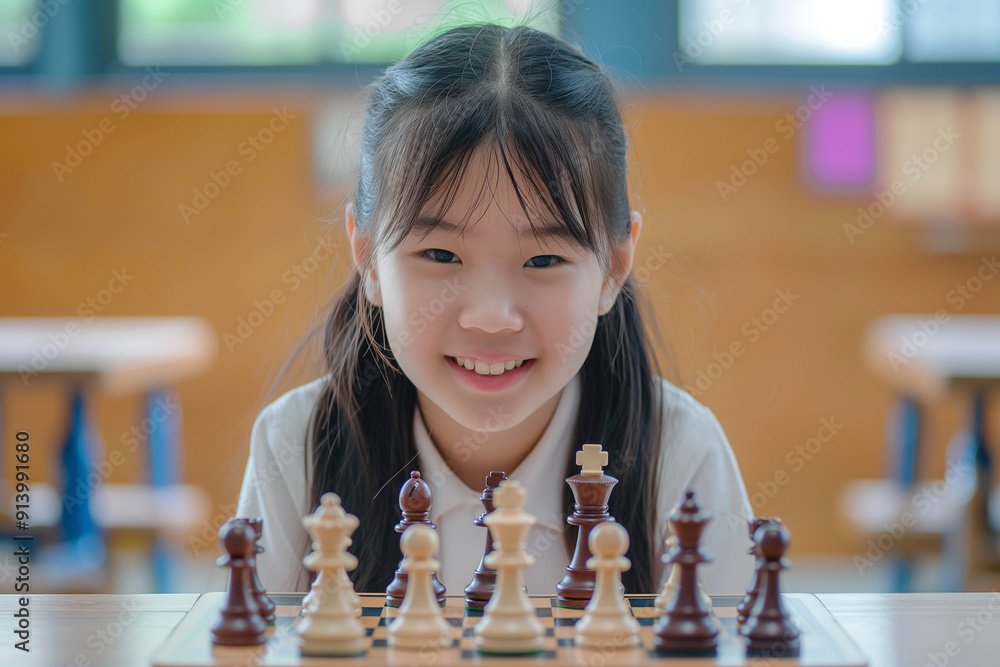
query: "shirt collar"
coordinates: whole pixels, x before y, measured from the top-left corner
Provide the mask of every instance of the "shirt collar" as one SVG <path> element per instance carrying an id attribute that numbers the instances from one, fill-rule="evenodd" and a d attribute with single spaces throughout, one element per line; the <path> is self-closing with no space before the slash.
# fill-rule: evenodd
<path id="1" fill-rule="evenodd" d="M 561 504 L 566 458 L 578 412 L 581 387 L 581 380 L 578 372 L 564 388 L 556 409 L 546 429 L 536 445 L 513 473 L 507 472 L 507 478 L 519 481 L 526 490 L 527 498 L 526 510 L 535 516 L 539 524 L 561 530 L 565 527 Z M 430 520 L 436 522 L 445 515 L 459 508 L 470 504 L 479 505 L 482 489 L 470 489 L 451 470 L 432 441 L 417 404 L 415 408 L 413 431 L 423 477 L 431 488 L 433 495 Z"/>

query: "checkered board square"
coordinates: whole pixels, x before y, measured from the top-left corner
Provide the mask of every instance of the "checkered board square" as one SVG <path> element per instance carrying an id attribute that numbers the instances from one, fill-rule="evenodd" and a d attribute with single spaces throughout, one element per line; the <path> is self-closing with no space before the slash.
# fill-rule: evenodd
<path id="1" fill-rule="evenodd" d="M 439 667 L 521 665 L 528 661 L 548 666 L 567 665 L 602 667 L 620 665 L 661 665 L 665 667 L 684 667 L 720 665 L 772 665 L 776 667 L 866 667 L 868 662 L 819 599 L 809 594 L 784 594 L 785 604 L 801 631 L 802 646 L 799 657 L 747 657 L 742 638 L 736 632 L 736 607 L 740 598 L 732 596 L 713 596 L 713 614 L 722 628 L 718 638 L 717 654 L 712 658 L 666 656 L 654 650 L 652 628 L 657 615 L 652 596 L 630 596 L 626 598 L 642 629 L 642 647 L 628 650 L 600 650 L 576 648 L 574 641 L 575 625 L 583 610 L 558 607 L 554 596 L 529 596 L 536 614 L 546 628 L 543 652 L 526 656 L 500 656 L 480 653 L 476 648 L 473 628 L 482 616 L 482 612 L 465 609 L 463 596 L 448 596 L 444 615 L 453 628 L 452 647 L 443 649 L 404 650 L 388 647 L 388 626 L 399 610 L 386 606 L 383 594 L 362 594 L 363 609 L 360 619 L 368 635 L 367 648 L 362 656 L 318 658 L 300 656 L 296 628 L 301 616 L 302 594 L 270 594 L 277 607 L 277 620 L 264 646 L 252 648 L 213 647 L 209 630 L 219 619 L 226 593 L 217 592 L 202 594 L 154 656 L 154 667 L 184 667 L 226 665 L 306 666 L 311 665 L 391 665 Z"/>

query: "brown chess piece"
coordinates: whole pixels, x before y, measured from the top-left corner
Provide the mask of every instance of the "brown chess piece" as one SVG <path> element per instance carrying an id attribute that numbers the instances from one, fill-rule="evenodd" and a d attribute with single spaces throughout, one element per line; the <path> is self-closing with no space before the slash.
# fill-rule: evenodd
<path id="1" fill-rule="evenodd" d="M 276 620 L 275 605 L 267 595 L 260 581 L 256 565 L 256 557 L 263 553 L 264 549 L 259 543 L 262 538 L 262 529 L 263 519 L 259 517 L 249 519 L 249 524 L 254 530 L 256 534 L 254 554 L 250 557 L 252 564 L 252 577 L 251 582 L 255 598 L 261 611 L 262 616 L 267 624 L 273 626 Z"/>
<path id="2" fill-rule="evenodd" d="M 586 607 L 593 593 L 597 573 L 586 567 L 587 560 L 592 556 L 588 541 L 591 530 L 600 523 L 613 520 L 608 511 L 608 502 L 611 492 L 619 480 L 603 473 L 603 466 L 607 465 L 608 455 L 599 444 L 585 444 L 576 455 L 576 463 L 582 467 L 581 473 L 564 480 L 570 485 L 575 501 L 574 513 L 566 520 L 571 525 L 579 526 L 574 552 L 563 579 L 556 585 L 558 606 L 582 609 Z"/>
<path id="3" fill-rule="evenodd" d="M 252 563 L 256 533 L 246 520 L 231 520 L 222 526 L 219 534 L 220 544 L 227 554 L 218 559 L 217 565 L 230 567 L 230 574 L 226 601 L 221 611 L 221 618 L 211 630 L 213 644 L 232 646 L 260 645 L 266 642 L 267 624 L 262 616 L 252 589 Z"/>
<path id="4" fill-rule="evenodd" d="M 748 521 L 749 536 L 751 541 L 751 545 L 748 550 L 749 554 L 755 556 L 755 568 L 753 578 L 744 597 L 737 606 L 737 623 L 741 626 L 746 622 L 749 612 L 758 596 L 760 585 L 760 569 L 764 562 L 757 550 L 757 545 L 754 539 L 755 532 L 762 526 L 773 522 L 780 523 L 780 518 L 756 518 Z"/>
<path id="5" fill-rule="evenodd" d="M 678 537 L 678 542 L 664 558 L 665 562 L 677 565 L 680 569 L 680 579 L 676 595 L 671 604 L 653 625 L 654 645 L 657 650 L 668 653 L 690 655 L 715 655 L 719 625 L 705 606 L 698 592 L 697 565 L 710 562 L 710 558 L 700 550 L 699 543 L 705 526 L 712 517 L 710 513 L 703 511 L 695 499 L 693 491 L 687 490 L 684 501 L 674 508 L 669 517 L 671 530 Z"/>
<path id="6" fill-rule="evenodd" d="M 419 471 L 411 471 L 411 477 L 402 486 L 399 496 L 399 506 L 402 511 L 403 519 L 393 528 L 399 533 L 403 533 L 409 526 L 420 523 L 436 529 L 436 525 L 428 519 L 432 498 L 430 487 L 421 477 Z M 393 578 L 386 590 L 386 605 L 392 607 L 399 607 L 402 603 L 406 593 L 407 574 L 402 568 L 402 558 Z M 439 604 L 443 606 L 445 602 L 446 589 L 433 572 L 432 577 L 432 583 L 435 595 Z"/>
<path id="7" fill-rule="evenodd" d="M 495 550 L 491 531 L 487 529 L 484 553 L 479 564 L 474 573 L 472 581 L 464 590 L 465 594 L 465 604 L 468 609 L 483 610 L 490 599 L 496 585 L 496 571 L 485 565 L 486 557 Z M 484 521 L 485 517 L 494 510 L 493 493 L 500 483 L 507 479 L 504 473 L 499 471 L 491 471 L 485 482 L 485 486 L 480 499 L 485 511 L 474 521 L 474 525 L 481 527 L 488 527 Z"/>
<path id="8" fill-rule="evenodd" d="M 799 631 L 784 606 L 781 598 L 779 576 L 781 571 L 791 566 L 784 557 L 790 542 L 789 530 L 779 523 L 768 523 L 759 528 L 754 537 L 757 547 L 762 559 L 760 591 L 746 621 L 741 629 L 741 634 L 747 638 L 747 655 L 763 655 L 777 657 L 798 656 L 800 648 Z"/>

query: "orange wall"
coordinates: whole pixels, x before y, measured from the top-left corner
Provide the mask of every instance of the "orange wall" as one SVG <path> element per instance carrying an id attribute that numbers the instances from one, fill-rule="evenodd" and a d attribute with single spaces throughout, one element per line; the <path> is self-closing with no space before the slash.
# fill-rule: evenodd
<path id="1" fill-rule="evenodd" d="M 311 171 L 311 115 L 321 96 L 295 90 L 207 96 L 165 89 L 123 120 L 109 110 L 114 91 L 94 91 L 64 102 L 11 96 L 0 104 L 0 235 L 0 316 L 68 316 L 109 282 L 113 270 L 125 268 L 136 279 L 106 307 L 105 315 L 199 315 L 218 331 L 220 356 L 209 372 L 181 383 L 186 480 L 203 485 L 212 496 L 215 526 L 229 514 L 241 481 L 251 423 L 269 397 L 266 389 L 306 326 L 316 321 L 352 260 L 341 236 L 343 188 L 322 193 Z M 885 312 L 928 312 L 949 307 L 944 295 L 974 272 L 983 253 L 936 255 L 921 249 L 913 230 L 881 220 L 852 246 L 841 229 L 865 200 L 810 195 L 797 173 L 801 133 L 785 141 L 744 187 L 723 203 L 714 184 L 774 133 L 775 121 L 800 103 L 793 95 L 770 95 L 765 99 L 687 94 L 641 97 L 633 157 L 633 180 L 645 223 L 635 268 L 646 281 L 683 378 L 689 384 L 737 340 L 746 351 L 698 397 L 716 413 L 731 441 L 751 494 L 778 475 L 772 496 L 757 495 L 757 512 L 784 517 L 799 552 L 851 551 L 859 545 L 839 527 L 836 502 L 841 486 L 850 479 L 879 475 L 883 457 L 883 421 L 893 395 L 866 371 L 860 359 L 861 334 L 869 320 Z M 58 441 L 66 409 L 57 390 L 37 383 L 4 392 L 3 437 L 7 443 L 16 429 L 32 429 L 37 449 Z M 125 448 L 120 438 L 139 420 L 136 397 L 98 397 L 95 412 L 108 450 Z M 961 416 L 953 399 L 931 414 L 925 460 L 930 474 L 940 474 L 943 448 Z M 186 224 L 177 208 L 231 160 L 238 160 L 242 170 L 201 213 Z M 114 125 L 93 152 L 59 182 L 51 167 L 87 129 L 101 128 L 102 118 Z M 277 289 L 283 300 L 258 330 L 230 352 L 221 336 Z M 333 216 L 335 256 L 297 285 L 283 278 L 315 251 L 324 216 Z M 275 104 L 297 115 L 251 163 L 239 144 L 268 123 Z M 776 290 L 791 290 L 798 300 L 754 341 L 744 327 L 774 301 Z M 826 418 L 843 425 L 810 461 L 785 458 L 816 433 Z M 1000 310 L 1000 291 L 992 285 L 967 304 L 966 314 Z M 130 482 L 142 474 L 142 459 L 130 453 L 110 481 Z M 53 445 L 35 455 L 36 472 L 50 478 L 57 450 Z M 306 368 L 279 387 L 283 390 L 317 375 Z M 672 255 L 662 266 L 656 253 Z"/>

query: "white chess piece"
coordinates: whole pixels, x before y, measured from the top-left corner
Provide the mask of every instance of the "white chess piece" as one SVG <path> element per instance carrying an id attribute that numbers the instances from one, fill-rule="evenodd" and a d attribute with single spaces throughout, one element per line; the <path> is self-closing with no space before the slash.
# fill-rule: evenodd
<path id="1" fill-rule="evenodd" d="M 676 564 L 672 564 L 669 576 L 661 591 L 654 601 L 654 606 L 659 612 L 663 612 L 670 607 L 680 585 L 680 567 Z M 704 590 L 700 582 L 698 582 L 698 593 L 705 608 L 712 609 L 712 602 L 711 598 Z M 672 534 L 666 539 L 667 553 L 676 546 L 678 541 L 676 536 Z"/>
<path id="2" fill-rule="evenodd" d="M 407 574 L 407 588 L 396 617 L 388 627 L 388 645 L 393 647 L 421 649 L 438 647 L 449 648 L 453 642 L 451 626 L 445 619 L 443 610 L 437 601 L 432 584 L 432 573 L 440 568 L 440 562 L 434 558 L 440 545 L 436 530 L 424 524 L 415 524 L 408 527 L 402 534 L 400 545 L 404 557 L 401 564 L 402 568 Z"/>
<path id="3" fill-rule="evenodd" d="M 503 654 L 534 653 L 543 650 L 545 628 L 539 620 L 523 586 L 522 570 L 534 564 L 535 558 L 525 551 L 526 535 L 537 519 L 522 510 L 526 500 L 525 491 L 516 480 L 504 480 L 494 493 L 495 511 L 487 515 L 484 520 L 492 534 L 496 550 L 486 558 L 485 565 L 497 571 L 496 587 L 490 601 L 485 608 L 483 619 L 473 627 L 477 648 L 482 652 Z"/>
<path id="4" fill-rule="evenodd" d="M 575 627 L 576 632 L 575 641 L 578 646 L 585 648 L 632 648 L 641 645 L 639 622 L 633 617 L 619 584 L 620 573 L 630 568 L 630 561 L 624 557 L 629 545 L 629 537 L 624 527 L 617 523 L 605 521 L 594 527 L 588 538 L 590 550 L 594 555 L 586 561 L 586 567 L 596 572 L 595 588 L 592 598 L 585 608 L 583 615 Z"/>
<path id="5" fill-rule="evenodd" d="M 339 572 L 354 569 L 358 563 L 357 558 L 345 551 L 350 535 L 359 525 L 358 518 L 344 511 L 336 494 L 327 492 L 321 499 L 322 503 L 315 513 L 304 518 L 303 523 L 313 540 L 311 553 L 305 557 L 304 563 L 308 569 L 319 572 L 324 578 L 324 585 L 313 588 L 314 599 L 311 605 L 303 608 L 303 619 L 298 627 L 300 650 L 303 655 L 326 656 L 356 655 L 364 651 L 366 634 L 365 629 L 355 614 L 353 586 L 344 586 Z"/>
<path id="6" fill-rule="evenodd" d="M 310 590 L 304 597 L 302 601 L 302 605 L 303 609 L 314 609 L 319 597 L 318 589 L 329 589 L 331 585 L 327 583 L 328 579 L 322 570 L 319 575 L 315 577 L 311 585 Z M 360 617 L 362 613 L 362 601 L 359 595 L 355 591 L 346 569 L 339 569 L 339 584 L 349 590 L 349 594 L 352 596 L 355 615 Z M 346 537 L 346 542 L 344 546 L 345 551 L 352 544 L 352 540 Z"/>

